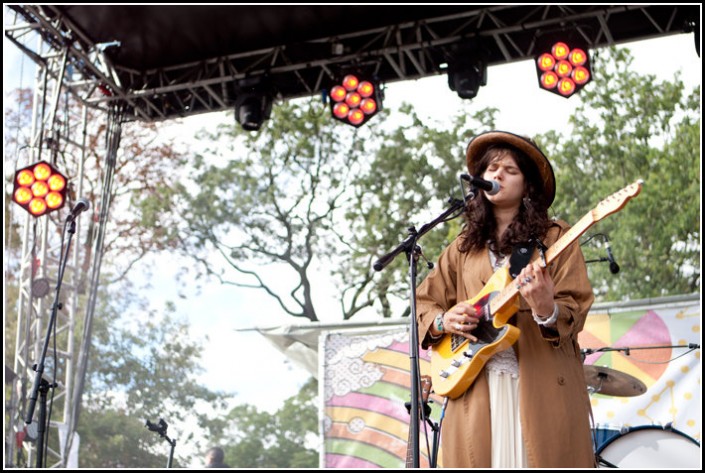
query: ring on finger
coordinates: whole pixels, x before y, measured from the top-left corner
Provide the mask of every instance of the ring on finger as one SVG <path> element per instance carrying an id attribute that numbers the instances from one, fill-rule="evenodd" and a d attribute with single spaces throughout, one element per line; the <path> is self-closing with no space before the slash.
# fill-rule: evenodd
<path id="1" fill-rule="evenodd" d="M 460 323 L 456 323 L 455 326 L 456 330 L 460 331 L 462 327 Z"/>
<path id="2" fill-rule="evenodd" d="M 531 283 L 532 277 L 530 276 L 528 276 L 524 278 L 523 281 L 524 284 L 528 284 L 530 281 Z"/>

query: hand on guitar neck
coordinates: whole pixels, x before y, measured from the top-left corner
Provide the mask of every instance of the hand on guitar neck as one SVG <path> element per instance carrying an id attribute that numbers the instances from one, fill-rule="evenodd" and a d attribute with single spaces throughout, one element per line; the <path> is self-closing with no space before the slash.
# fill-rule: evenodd
<path id="1" fill-rule="evenodd" d="M 524 267 L 516 279 L 519 291 L 528 304 L 536 314 L 540 314 L 547 317 L 554 312 L 554 295 L 555 289 L 553 280 L 547 270 L 538 262 L 533 262 Z"/>

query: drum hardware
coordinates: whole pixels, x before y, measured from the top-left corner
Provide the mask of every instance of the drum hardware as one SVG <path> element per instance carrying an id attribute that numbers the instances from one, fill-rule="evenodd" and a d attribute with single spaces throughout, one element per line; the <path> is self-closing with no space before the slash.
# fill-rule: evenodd
<path id="1" fill-rule="evenodd" d="M 593 447 L 595 452 L 603 445 L 609 441 L 614 437 L 626 434 L 630 428 L 624 425 L 606 424 L 598 424 L 593 428 L 591 429 L 593 440 Z"/>
<path id="2" fill-rule="evenodd" d="M 619 396 L 635 396 L 643 394 L 646 390 L 646 386 L 641 381 L 634 377 L 620 371 L 605 367 L 601 367 L 592 365 L 585 365 L 584 368 L 586 381 L 590 394 L 598 393 L 606 395 Z M 665 349 L 682 348 L 689 348 L 687 352 L 679 356 L 683 356 L 692 351 L 700 348 L 700 344 L 691 343 L 683 345 L 649 346 L 633 347 L 604 347 L 595 349 L 591 348 L 581 349 L 581 353 L 582 361 L 585 362 L 586 357 L 595 353 L 615 351 L 619 351 L 624 352 L 627 357 L 635 350 Z"/>
<path id="3" fill-rule="evenodd" d="M 629 356 L 632 350 L 664 349 L 669 348 L 687 348 L 691 351 L 696 349 L 700 349 L 700 344 L 690 343 L 686 345 L 676 345 L 654 346 L 628 347 L 603 347 L 595 349 L 591 348 L 587 348 L 581 349 L 581 353 L 583 360 L 589 355 L 600 352 L 619 351 L 624 352 L 626 356 Z"/>
<path id="4" fill-rule="evenodd" d="M 596 426 L 592 431 L 595 450 L 596 466 L 603 468 L 691 468 L 700 466 L 700 442 L 677 430 L 670 423 L 665 426 L 649 425 L 616 428 L 612 425 Z M 597 393 L 615 396 L 637 396 L 646 392 L 646 386 L 638 379 L 626 373 L 614 369 L 592 365 L 584 365 L 584 372 L 589 394 Z M 633 350 L 653 349 L 688 348 L 686 352 L 674 358 L 679 358 L 701 347 L 697 344 L 691 343 L 683 345 L 628 347 L 606 347 L 595 349 L 581 349 L 583 363 L 587 356 L 598 352 L 621 351 L 628 357 Z"/>
<path id="5" fill-rule="evenodd" d="M 638 379 L 626 373 L 609 368 L 592 365 L 585 365 L 584 370 L 585 378 L 590 394 L 598 393 L 603 395 L 628 397 L 642 395 L 647 389 L 644 383 Z"/>

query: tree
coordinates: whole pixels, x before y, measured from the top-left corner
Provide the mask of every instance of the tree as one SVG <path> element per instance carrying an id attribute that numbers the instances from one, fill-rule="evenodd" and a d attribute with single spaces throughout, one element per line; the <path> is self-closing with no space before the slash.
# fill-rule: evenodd
<path id="1" fill-rule="evenodd" d="M 276 108 L 272 118 L 258 133 L 248 133 L 232 126 L 221 125 L 215 133 L 203 131 L 198 139 L 203 143 L 216 143 L 195 157 L 188 182 L 180 182 L 171 189 L 176 198 L 164 194 L 143 199 L 139 202 L 144 225 L 167 229 L 163 241 L 199 263 L 203 272 L 225 284 L 263 290 L 275 300 L 284 313 L 314 321 L 319 320 L 314 306 L 312 276 L 319 261 L 337 261 L 336 250 L 349 244 L 350 236 L 342 214 L 350 198 L 349 183 L 361 168 L 361 162 L 368 146 L 369 129 L 342 130 L 315 109 L 288 102 Z M 367 297 L 349 299 L 342 312 L 349 317 L 372 303 Z M 370 285 L 368 280 L 359 282 L 364 288 Z"/>
<path id="2" fill-rule="evenodd" d="M 429 201 L 447 205 L 450 189 L 458 189 L 457 176 L 462 167 L 465 139 L 472 135 L 471 120 L 463 113 L 450 130 L 439 131 L 423 124 L 408 106 L 403 112 L 413 120 L 409 126 L 388 130 L 384 127 L 354 129 L 341 125 L 309 104 L 292 102 L 278 105 L 271 120 L 257 133 L 245 133 L 231 125 L 219 127 L 215 133 L 203 132 L 198 141 L 212 144 L 196 157 L 187 180 L 171 188 L 178 198 L 148 198 L 140 202 L 144 225 L 168 228 L 163 246 L 172 246 L 198 262 L 203 272 L 223 283 L 266 291 L 286 314 L 317 321 L 312 279 L 321 267 L 329 267 L 338 287 L 342 318 L 347 319 L 376 303 L 384 317 L 392 316 L 390 299 L 404 293 L 403 258 L 381 275 L 372 270 L 372 262 L 404 239 L 406 228 L 426 213 Z M 471 114 L 478 127 L 491 124 L 495 110 Z M 440 238 L 435 238 L 431 246 L 440 247 Z M 384 122 L 386 111 L 374 119 Z M 447 227 L 437 230 L 446 237 Z"/>
<path id="3" fill-rule="evenodd" d="M 246 404 L 238 406 L 231 410 L 227 417 L 230 430 L 224 434 L 225 442 L 225 463 L 236 468 L 296 468 L 309 469 L 318 467 L 318 453 L 315 447 L 318 434 L 318 408 L 316 403 L 318 384 L 315 378 L 310 378 L 304 385 L 299 393 L 286 400 L 283 406 L 273 414 L 259 410 L 254 406 Z"/>
<path id="4" fill-rule="evenodd" d="M 163 417 L 171 423 L 184 423 L 197 406 L 208 405 L 212 409 L 223 408 L 223 394 L 212 392 L 196 383 L 195 376 L 202 369 L 199 364 L 201 345 L 188 337 L 188 324 L 173 318 L 173 305 L 162 314 L 147 311 L 144 301 L 135 296 L 125 278 L 133 264 L 145 255 L 158 249 L 161 240 L 151 238 L 156 229 L 138 226 L 134 212 L 129 211 L 131 197 L 137 194 L 143 195 L 168 185 L 172 178 L 163 169 L 179 159 L 179 154 L 170 145 L 160 144 L 157 125 L 123 124 L 122 147 L 118 156 L 113 193 L 108 200 L 113 203 L 104 251 L 103 276 L 98 289 L 100 296 L 93 332 L 91 356 L 78 431 L 81 436 L 80 466 L 99 467 L 164 467 L 166 456 L 159 458 L 164 445 L 144 428 L 145 420 Z M 32 96 L 29 90 L 19 90 L 15 92 L 17 107 L 6 111 L 6 165 L 9 170 L 27 164 Z M 85 179 L 82 195 L 97 205 L 106 166 L 104 143 L 106 131 L 105 118 L 88 109 L 88 134 L 84 165 Z M 7 365 L 12 366 L 14 347 L 17 318 L 16 299 L 18 280 L 9 276 L 4 282 L 7 294 L 5 344 Z M 20 242 L 17 230 L 19 219 L 8 194 L 6 201 L 6 234 L 14 238 L 6 240 L 6 254 L 9 268 L 18 266 Z M 82 107 L 70 99 L 61 108 L 66 113 L 57 118 L 57 129 L 64 131 L 81 120 L 77 117 Z M 61 149 L 55 154 L 59 169 L 77 169 L 78 156 Z M 91 239 L 74 243 L 82 246 L 83 266 L 87 269 L 91 258 Z M 205 429 L 210 428 L 210 416 L 202 415 L 192 420 Z M 83 326 L 75 327 L 76 346 L 81 341 Z M 49 446 L 59 452 L 56 436 L 49 436 Z M 75 184 L 69 182 L 70 199 L 77 199 Z M 61 218 L 51 213 L 48 217 L 58 228 Z M 56 369 L 59 378 L 68 367 L 60 365 Z M 178 449 L 176 462 L 188 460 L 188 455 L 179 455 Z M 64 332 L 55 335 L 64 339 L 69 335 Z M 198 444 L 200 439 L 183 439 Z"/>
<path id="5" fill-rule="evenodd" d="M 166 463 L 170 447 L 167 442 L 145 427 L 146 419 L 155 423 L 161 417 L 169 424 L 168 437 L 178 439 L 178 446 L 189 445 L 189 449 L 176 448 L 174 466 L 187 465 L 191 458 L 190 450 L 203 448 L 206 435 L 194 435 L 192 428 L 186 428 L 187 423 L 196 423 L 199 432 L 208 432 L 211 426 L 210 421 L 216 418 L 225 407 L 226 393 L 216 393 L 200 385 L 195 376 L 204 370 L 200 365 L 201 343 L 191 339 L 187 322 L 174 319 L 174 305 L 169 303 L 162 314 L 147 309 L 145 300 L 138 297 L 125 283 L 114 295 L 104 294 L 93 336 L 94 344 L 88 370 L 88 377 L 77 431 L 81 436 L 79 457 L 81 467 L 100 468 L 140 468 L 163 467 Z M 207 415 L 194 412 L 212 412 Z"/>
<path id="6" fill-rule="evenodd" d="M 700 89 L 687 93 L 678 76 L 672 81 L 657 82 L 654 76 L 642 76 L 630 71 L 632 58 L 628 51 L 611 48 L 602 52 L 594 62 L 596 80 L 581 91 L 582 102 L 571 119 L 574 131 L 567 140 L 554 132 L 545 134 L 541 139 L 553 161 L 557 176 L 559 198 L 554 208 L 559 217 L 572 224 L 604 198 L 638 179 L 644 179 L 643 191 L 621 211 L 596 225 L 589 233 L 601 232 L 608 235 L 622 268 L 618 276 L 610 274 L 606 265 L 593 265 L 589 267 L 594 289 L 600 299 L 611 300 L 646 298 L 697 292 L 700 285 L 699 185 L 700 181 Z M 584 247 L 588 259 L 600 255 L 589 245 Z"/>

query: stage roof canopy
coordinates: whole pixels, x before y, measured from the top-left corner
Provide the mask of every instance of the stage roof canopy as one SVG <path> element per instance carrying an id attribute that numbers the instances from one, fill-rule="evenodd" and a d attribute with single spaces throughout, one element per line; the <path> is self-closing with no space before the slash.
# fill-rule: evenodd
<path id="1" fill-rule="evenodd" d="M 335 76 L 353 67 L 371 74 L 383 84 L 446 73 L 447 64 L 459 55 L 478 55 L 490 66 L 533 58 L 544 39 L 559 33 L 570 33 L 591 48 L 699 30 L 700 5 L 410 5 L 402 6 L 346 5 L 36 5 L 9 6 L 16 14 L 15 25 L 6 29 L 6 36 L 37 62 L 46 62 L 49 55 L 66 50 L 74 76 L 69 85 L 88 103 L 98 106 L 119 102 L 125 105 L 130 120 L 155 121 L 232 108 L 241 90 L 263 83 L 277 100 L 323 94 Z M 40 33 L 50 48 L 40 52 L 27 38 L 29 30 Z M 93 82 L 101 94 L 78 92 L 78 87 L 85 87 L 86 81 Z"/>

